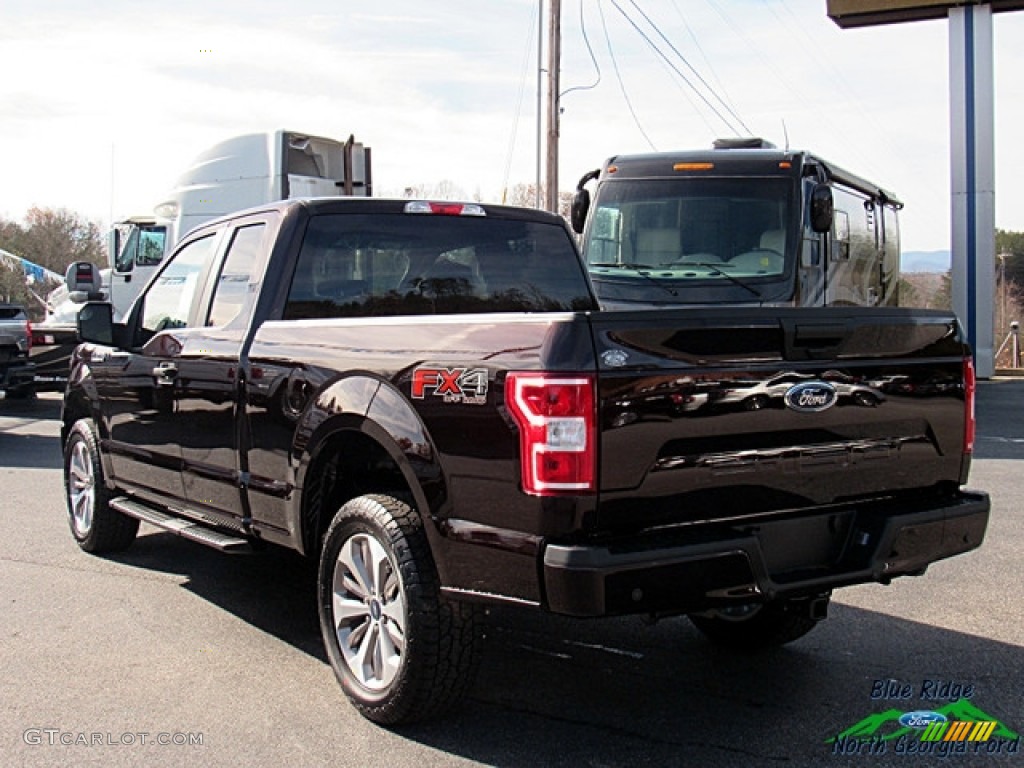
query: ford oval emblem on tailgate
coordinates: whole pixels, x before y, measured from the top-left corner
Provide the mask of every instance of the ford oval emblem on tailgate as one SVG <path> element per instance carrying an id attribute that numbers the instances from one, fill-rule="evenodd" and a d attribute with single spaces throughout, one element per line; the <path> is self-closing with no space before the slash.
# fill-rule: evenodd
<path id="1" fill-rule="evenodd" d="M 837 401 L 838 397 L 835 388 L 826 382 L 817 381 L 801 382 L 787 390 L 784 396 L 784 401 L 787 407 L 795 411 L 811 413 L 824 411 L 833 406 Z"/>

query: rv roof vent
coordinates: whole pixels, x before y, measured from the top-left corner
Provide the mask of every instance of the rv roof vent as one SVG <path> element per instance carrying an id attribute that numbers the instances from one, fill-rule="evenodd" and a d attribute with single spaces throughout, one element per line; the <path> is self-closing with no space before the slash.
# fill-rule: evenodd
<path id="1" fill-rule="evenodd" d="M 715 149 L 777 149 L 776 145 L 764 139 L 757 137 L 742 137 L 738 138 L 716 139 L 713 144 Z"/>

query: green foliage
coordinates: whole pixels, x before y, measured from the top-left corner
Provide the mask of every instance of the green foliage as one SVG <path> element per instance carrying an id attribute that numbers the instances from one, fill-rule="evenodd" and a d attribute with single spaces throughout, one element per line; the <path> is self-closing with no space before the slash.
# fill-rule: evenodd
<path id="1" fill-rule="evenodd" d="M 1005 272 L 1007 281 L 1015 283 L 1019 286 L 1024 286 L 1024 232 L 1013 232 L 996 229 L 995 246 L 996 254 L 1006 254 Z M 999 269 L 999 262 L 998 258 L 995 266 Z"/>
<path id="2" fill-rule="evenodd" d="M 905 307 L 929 308 L 934 309 L 947 309 L 951 308 L 952 297 L 950 272 L 940 273 L 904 273 L 901 277 L 899 289 L 899 305 Z"/>
<path id="3" fill-rule="evenodd" d="M 952 297 L 952 277 L 951 270 L 947 270 L 946 272 L 942 273 L 940 286 L 938 291 L 931 301 L 934 308 L 951 309 L 953 304 Z"/>
<path id="4" fill-rule="evenodd" d="M 62 275 L 70 263 L 77 261 L 90 261 L 99 265 L 106 264 L 105 248 L 102 232 L 98 224 L 66 209 L 32 207 L 27 213 L 23 223 L 0 218 L 0 248 Z M 34 319 L 42 318 L 42 307 L 30 290 L 21 271 L 0 267 L 0 297 L 24 305 Z M 32 286 L 37 294 L 44 294 L 55 286 Z"/>
<path id="5" fill-rule="evenodd" d="M 922 300 L 920 292 L 916 286 L 905 277 L 901 277 L 898 288 L 899 305 L 910 307 L 919 306 Z"/>

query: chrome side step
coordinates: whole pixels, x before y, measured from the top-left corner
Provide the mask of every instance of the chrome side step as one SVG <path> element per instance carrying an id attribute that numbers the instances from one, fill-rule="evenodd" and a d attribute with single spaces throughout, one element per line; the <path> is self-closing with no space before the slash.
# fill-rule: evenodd
<path id="1" fill-rule="evenodd" d="M 253 550 L 247 539 L 226 534 L 192 521 L 172 516 L 148 506 L 138 501 L 124 497 L 119 497 L 110 501 L 110 506 L 120 512 L 185 538 L 213 548 L 225 553 L 247 553 Z"/>

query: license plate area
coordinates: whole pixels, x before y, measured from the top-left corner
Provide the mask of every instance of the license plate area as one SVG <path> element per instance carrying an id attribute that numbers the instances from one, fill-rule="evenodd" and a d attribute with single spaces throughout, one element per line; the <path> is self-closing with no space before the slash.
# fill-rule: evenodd
<path id="1" fill-rule="evenodd" d="M 808 518 L 772 521 L 744 528 L 743 531 L 757 538 L 764 563 L 770 577 L 779 584 L 806 578 L 811 573 L 832 571 L 842 558 L 847 548 L 856 515 L 853 510 L 845 510 Z"/>

